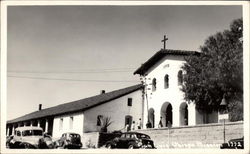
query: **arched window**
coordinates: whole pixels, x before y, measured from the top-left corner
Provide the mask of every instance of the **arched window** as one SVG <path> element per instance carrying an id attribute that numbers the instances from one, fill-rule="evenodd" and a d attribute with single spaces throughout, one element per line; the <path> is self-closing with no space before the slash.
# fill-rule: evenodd
<path id="1" fill-rule="evenodd" d="M 169 88 L 169 75 L 167 73 L 164 78 L 164 85 L 165 89 Z"/>
<path id="2" fill-rule="evenodd" d="M 156 81 L 155 77 L 152 81 L 152 91 L 155 91 L 156 89 Z"/>
<path id="3" fill-rule="evenodd" d="M 183 73 L 181 69 L 178 73 L 178 85 L 182 85 L 183 83 Z"/>
<path id="4" fill-rule="evenodd" d="M 103 115 L 98 115 L 97 118 L 97 126 L 101 126 Z"/>

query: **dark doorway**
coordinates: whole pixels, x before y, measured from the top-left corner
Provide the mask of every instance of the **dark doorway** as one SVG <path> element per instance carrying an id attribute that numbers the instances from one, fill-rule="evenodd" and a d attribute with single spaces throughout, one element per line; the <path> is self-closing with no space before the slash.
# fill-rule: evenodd
<path id="1" fill-rule="evenodd" d="M 148 112 L 148 116 L 149 120 L 148 118 L 149 121 L 147 122 L 150 122 L 151 128 L 154 128 L 155 126 L 155 118 L 154 109 L 152 108 L 150 108 Z"/>
<path id="2" fill-rule="evenodd" d="M 188 106 L 184 101 L 182 104 L 181 102 L 180 109 L 180 115 L 179 113 L 180 117 L 180 123 L 181 127 L 183 125 L 188 125 Z"/>
<path id="3" fill-rule="evenodd" d="M 125 117 L 125 129 L 128 124 L 127 131 L 129 131 L 131 130 L 132 120 L 133 118 L 131 117 L 133 116 L 127 115 Z"/>
<path id="4" fill-rule="evenodd" d="M 48 134 L 51 135 L 52 135 L 53 131 L 53 118 L 48 118 Z"/>
<path id="5" fill-rule="evenodd" d="M 43 130 L 45 133 L 46 129 L 45 131 L 46 120 L 44 119 L 43 119 L 41 120 L 40 121 L 40 126 Z"/>
<path id="6" fill-rule="evenodd" d="M 166 112 L 166 122 L 167 126 L 166 124 L 167 128 L 168 126 L 172 126 L 173 121 L 172 120 L 172 106 L 170 103 L 167 107 Z"/>
<path id="7" fill-rule="evenodd" d="M 172 107 L 171 103 L 167 102 L 163 103 L 163 104 L 161 108 L 161 114 L 163 127 L 167 127 L 169 126 L 171 127 L 173 122 L 173 118 Z"/>

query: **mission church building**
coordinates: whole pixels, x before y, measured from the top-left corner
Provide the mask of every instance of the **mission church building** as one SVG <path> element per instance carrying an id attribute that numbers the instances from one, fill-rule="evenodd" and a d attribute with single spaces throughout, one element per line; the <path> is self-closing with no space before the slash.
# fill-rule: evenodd
<path id="1" fill-rule="evenodd" d="M 185 72 L 181 69 L 185 62 L 185 57 L 193 55 L 198 56 L 199 52 L 193 51 L 175 50 L 165 49 L 165 36 L 164 39 L 164 48 L 157 52 L 148 60 L 137 69 L 133 74 L 139 74 L 143 84 L 136 85 L 121 89 L 106 93 L 104 91 L 99 95 L 67 103 L 44 109 L 39 108 L 39 110 L 9 121 L 7 121 L 7 127 L 6 131 L 7 135 L 14 135 L 14 129 L 21 126 L 40 126 L 47 132 L 54 137 L 58 137 L 65 132 L 75 132 L 81 134 L 89 132 L 96 132 L 100 131 L 101 125 L 100 120 L 106 117 L 110 117 L 111 124 L 108 128 L 108 131 L 127 130 L 126 125 L 130 128 L 133 121 L 144 129 L 147 128 L 153 128 L 173 126 L 176 127 L 186 125 L 192 125 L 218 122 L 218 113 L 216 110 L 209 113 L 204 112 L 197 109 L 194 102 L 187 102 L 184 98 L 184 93 L 181 89 L 183 84 L 183 76 Z"/>
<path id="2" fill-rule="evenodd" d="M 162 49 L 155 54 L 133 73 L 135 74 L 139 74 L 141 78 L 140 78 L 145 87 L 144 88 L 144 110 L 144 122 L 150 123 L 150 127 L 154 128 L 172 126 L 194 125 L 198 124 L 211 123 L 218 123 L 218 112 L 214 111 L 211 113 L 207 113 L 197 110 L 194 102 L 187 102 L 184 98 L 184 94 L 181 90 L 183 84 L 183 74 L 186 72 L 183 72 L 182 67 L 184 65 L 186 56 L 195 55 L 199 55 L 200 53 L 195 51 L 173 50 L 166 49 Z"/>

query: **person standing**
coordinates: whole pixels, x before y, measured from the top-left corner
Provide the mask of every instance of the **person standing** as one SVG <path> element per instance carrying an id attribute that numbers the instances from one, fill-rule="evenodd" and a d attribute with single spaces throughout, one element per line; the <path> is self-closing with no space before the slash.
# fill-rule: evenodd
<path id="1" fill-rule="evenodd" d="M 133 121 L 131 127 L 132 130 L 135 130 L 135 121 Z"/>
<path id="2" fill-rule="evenodd" d="M 129 125 L 127 123 L 125 126 L 125 131 L 128 132 L 129 130 Z"/>
<path id="3" fill-rule="evenodd" d="M 142 129 L 142 125 L 141 118 L 139 118 L 138 129 Z"/>
<path id="4" fill-rule="evenodd" d="M 151 122 L 148 121 L 146 125 L 146 128 L 152 128 L 152 126 Z"/>
<path id="5" fill-rule="evenodd" d="M 160 122 L 159 120 L 158 128 L 162 128 L 163 126 L 162 121 L 162 117 L 160 117 Z"/>

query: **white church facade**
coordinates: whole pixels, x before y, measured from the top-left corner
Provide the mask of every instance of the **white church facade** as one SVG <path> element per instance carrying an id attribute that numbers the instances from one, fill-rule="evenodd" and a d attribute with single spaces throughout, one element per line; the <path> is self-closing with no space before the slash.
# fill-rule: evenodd
<path id="1" fill-rule="evenodd" d="M 183 64 L 184 66 L 186 56 L 194 55 L 198 55 L 199 53 L 195 51 L 169 50 L 160 50 L 148 60 L 137 69 L 133 74 L 139 74 L 141 80 L 144 85 L 144 113 L 144 122 L 149 123 L 149 127 L 156 128 L 160 127 L 175 126 L 192 125 L 208 123 L 218 123 L 218 112 L 216 111 L 209 113 L 205 113 L 197 109 L 194 102 L 187 102 L 184 98 L 184 93 L 181 89 L 183 84 L 183 76 L 185 72 L 182 69 Z"/>

